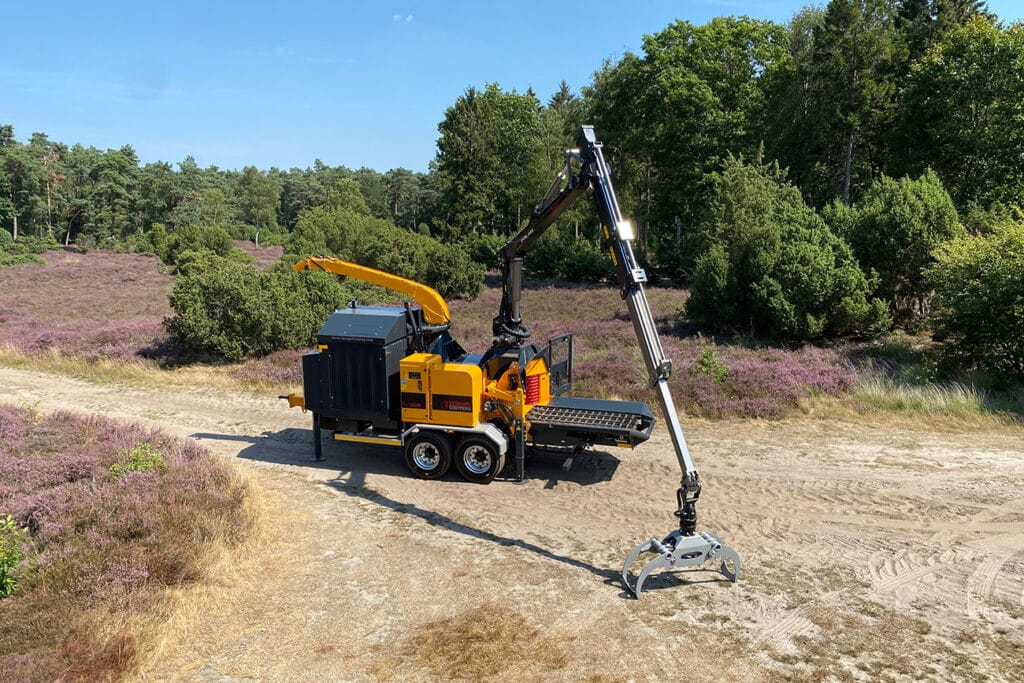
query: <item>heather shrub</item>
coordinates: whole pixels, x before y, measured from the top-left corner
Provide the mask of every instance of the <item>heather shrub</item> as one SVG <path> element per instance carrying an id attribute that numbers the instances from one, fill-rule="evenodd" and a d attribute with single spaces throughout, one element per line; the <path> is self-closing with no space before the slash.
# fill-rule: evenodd
<path id="1" fill-rule="evenodd" d="M 252 388 L 269 387 L 279 387 L 283 385 L 302 385 L 302 368 L 301 357 L 307 350 L 302 348 L 275 352 L 263 357 L 248 359 L 232 370 L 231 377 L 244 382 Z"/>
<path id="2" fill-rule="evenodd" d="M 989 235 L 968 236 L 962 235 L 938 247 L 934 253 L 935 263 L 927 272 L 928 283 L 934 290 L 931 315 L 931 325 L 936 339 L 941 340 L 944 357 L 960 366 L 975 368 L 1020 380 L 1024 379 L 1024 243 L 1024 221 L 996 225 Z"/>
<path id="3" fill-rule="evenodd" d="M 675 321 L 686 296 L 685 291 L 651 286 L 646 292 L 660 332 L 664 349 L 674 368 L 669 383 L 680 411 L 710 417 L 741 417 L 778 418 L 799 410 L 813 397 L 845 395 L 858 379 L 857 372 L 836 351 L 808 346 L 797 349 L 718 344 L 707 338 L 676 336 Z M 525 321 L 532 327 L 534 343 L 543 344 L 550 337 L 570 331 L 574 334 L 575 359 L 572 395 L 642 401 L 656 408 L 656 397 L 650 386 L 625 303 L 614 288 L 558 285 L 528 281 L 524 287 L 522 307 Z M 453 334 L 470 352 L 485 350 L 491 339 L 491 322 L 500 300 L 500 288 L 489 288 L 476 301 L 453 301 Z"/>
<path id="4" fill-rule="evenodd" d="M 805 204 L 799 190 L 790 184 L 778 164 L 748 163 L 732 157 L 726 162 L 714 201 L 709 243 L 697 262 L 686 314 L 714 330 L 747 332 L 780 340 L 797 341 L 885 329 L 890 323 L 884 302 L 870 298 L 871 287 L 857 264 L 847 244 L 833 234 L 814 210 Z"/>
<path id="5" fill-rule="evenodd" d="M 142 355 L 153 353 L 166 338 L 161 321 L 171 311 L 166 300 L 175 280 L 166 272 L 159 260 L 151 256 L 105 253 L 77 254 L 50 252 L 45 256 L 45 263 L 20 269 L 0 269 L 0 346 L 8 346 L 30 355 L 54 353 L 91 359 L 114 359 L 120 362 L 138 361 Z M 109 286 L 116 281 L 120 286 Z"/>
<path id="6" fill-rule="evenodd" d="M 0 598 L 6 597 L 14 593 L 18 585 L 17 578 L 24 555 L 22 548 L 27 540 L 27 529 L 20 528 L 10 514 L 0 516 Z"/>
<path id="7" fill-rule="evenodd" d="M 924 272 L 933 261 L 932 252 L 939 244 L 964 232 L 951 199 L 936 174 L 929 169 L 918 180 L 907 177 L 898 180 L 884 176 L 874 182 L 854 208 L 834 205 L 825 211 L 826 220 L 834 230 L 848 241 L 864 270 L 876 272 L 880 279 L 876 293 L 890 302 L 893 314 L 899 324 L 913 326 L 926 310 L 930 289 Z"/>
<path id="8" fill-rule="evenodd" d="M 28 410 L 0 405 L 0 528 L 8 518 L 29 537 L 21 547 L 21 564 L 31 570 L 17 572 L 18 590 L 0 602 L 0 678 L 40 680 L 114 680 L 130 671 L 151 629 L 132 627 L 160 613 L 164 586 L 182 586 L 202 579 L 213 552 L 242 540 L 252 524 L 245 486 L 228 464 L 213 458 L 193 442 L 182 441 L 142 427 L 61 412 L 41 416 Z M 117 476 L 114 467 L 130 453 L 145 454 L 147 445 L 164 456 L 164 467 Z"/>

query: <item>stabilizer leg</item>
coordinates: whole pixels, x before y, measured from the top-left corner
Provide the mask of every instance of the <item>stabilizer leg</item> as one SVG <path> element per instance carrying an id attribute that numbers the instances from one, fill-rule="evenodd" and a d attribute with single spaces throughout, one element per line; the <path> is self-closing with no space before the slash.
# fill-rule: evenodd
<path id="1" fill-rule="evenodd" d="M 314 456 L 314 462 L 319 462 L 325 459 L 322 453 L 320 414 L 314 411 L 312 416 L 313 424 Z"/>

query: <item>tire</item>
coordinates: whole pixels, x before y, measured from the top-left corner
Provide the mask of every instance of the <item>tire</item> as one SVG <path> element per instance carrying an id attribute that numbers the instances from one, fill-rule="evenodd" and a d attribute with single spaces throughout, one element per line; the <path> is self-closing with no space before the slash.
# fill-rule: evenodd
<path id="1" fill-rule="evenodd" d="M 497 446 L 489 439 L 473 436 L 469 436 L 460 441 L 456 449 L 455 466 L 464 479 L 472 483 L 487 484 L 491 482 L 500 471 L 504 469 L 505 461 L 504 454 L 499 455 Z"/>
<path id="2" fill-rule="evenodd" d="M 440 478 L 448 471 L 452 463 L 451 445 L 448 439 L 441 435 L 429 432 L 420 432 L 408 438 L 405 448 L 405 455 L 406 463 L 411 472 L 418 478 L 431 480 Z"/>

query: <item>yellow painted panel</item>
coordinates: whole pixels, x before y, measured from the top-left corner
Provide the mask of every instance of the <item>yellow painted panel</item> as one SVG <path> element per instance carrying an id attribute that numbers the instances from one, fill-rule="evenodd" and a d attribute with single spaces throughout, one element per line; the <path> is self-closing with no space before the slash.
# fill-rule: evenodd
<path id="1" fill-rule="evenodd" d="M 479 419 L 481 399 L 483 388 L 482 370 L 476 365 L 457 363 L 445 363 L 438 366 L 432 366 L 430 373 L 430 392 L 429 399 L 432 423 L 464 427 L 471 427 L 476 425 Z"/>
<path id="2" fill-rule="evenodd" d="M 400 365 L 400 400 L 402 408 L 402 421 L 409 423 L 425 423 L 430 421 L 429 385 L 430 381 L 430 368 L 441 365 L 441 357 L 435 354 L 414 353 L 401 360 Z"/>

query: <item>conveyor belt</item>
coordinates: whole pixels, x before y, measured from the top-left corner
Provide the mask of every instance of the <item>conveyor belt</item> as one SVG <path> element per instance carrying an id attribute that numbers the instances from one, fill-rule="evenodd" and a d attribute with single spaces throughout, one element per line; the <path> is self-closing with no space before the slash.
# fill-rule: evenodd
<path id="1" fill-rule="evenodd" d="M 555 397 L 548 404 L 533 407 L 525 417 L 530 424 L 530 438 L 535 445 L 565 447 L 581 444 L 590 445 L 634 446 L 647 440 L 654 426 L 654 418 L 648 407 L 643 403 L 562 397 Z"/>
<path id="2" fill-rule="evenodd" d="M 634 413 L 614 412 L 586 409 L 549 406 L 536 406 L 529 412 L 528 417 L 531 423 L 564 424 L 595 426 L 623 429 L 635 428 L 640 417 Z"/>

